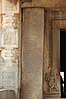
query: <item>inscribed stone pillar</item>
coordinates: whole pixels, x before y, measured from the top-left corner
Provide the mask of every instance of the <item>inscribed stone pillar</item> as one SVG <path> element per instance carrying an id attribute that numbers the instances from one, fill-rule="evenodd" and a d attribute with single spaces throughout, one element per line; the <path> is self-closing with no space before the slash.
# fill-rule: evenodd
<path id="1" fill-rule="evenodd" d="M 24 9 L 23 12 L 23 26 L 22 41 L 22 99 L 42 99 L 42 78 L 43 62 L 43 46 L 44 30 L 44 9 L 42 8 L 26 8 L 28 9 Z"/>

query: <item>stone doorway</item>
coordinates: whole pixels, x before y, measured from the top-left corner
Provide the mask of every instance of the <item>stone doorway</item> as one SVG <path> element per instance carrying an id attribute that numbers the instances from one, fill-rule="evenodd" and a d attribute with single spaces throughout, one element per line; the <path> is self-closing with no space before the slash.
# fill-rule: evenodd
<path id="1" fill-rule="evenodd" d="M 64 8 L 41 8 L 37 7 L 39 8 L 34 8 L 28 7 L 30 8 L 23 8 L 22 11 L 23 16 L 22 19 L 22 98 L 25 99 L 36 99 L 38 96 L 38 99 L 43 99 L 43 98 L 47 99 L 47 98 L 51 99 L 52 96 L 52 99 L 56 98 L 57 99 L 61 97 L 60 82 L 60 29 L 62 29 L 66 28 L 66 9 Z"/>
<path id="2" fill-rule="evenodd" d="M 44 48 L 45 46 L 44 53 L 45 53 L 44 56 L 44 97 L 47 98 L 52 97 L 53 99 L 56 98 L 60 98 L 61 96 L 60 81 L 60 29 L 65 29 L 66 27 L 66 10 L 64 9 L 57 8 L 59 9 L 53 8 L 48 8 L 50 9 L 46 9 L 45 12 L 45 24 L 46 22 L 45 27 L 45 44 Z"/>

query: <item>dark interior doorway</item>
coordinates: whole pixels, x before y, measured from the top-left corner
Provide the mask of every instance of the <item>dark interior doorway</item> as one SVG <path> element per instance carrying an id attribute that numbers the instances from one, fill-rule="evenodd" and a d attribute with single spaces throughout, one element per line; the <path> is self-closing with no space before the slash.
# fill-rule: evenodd
<path id="1" fill-rule="evenodd" d="M 61 84 L 61 97 L 66 98 L 66 30 L 62 29 L 60 31 L 60 65 L 61 73 L 60 77 L 61 79 L 60 78 Z"/>

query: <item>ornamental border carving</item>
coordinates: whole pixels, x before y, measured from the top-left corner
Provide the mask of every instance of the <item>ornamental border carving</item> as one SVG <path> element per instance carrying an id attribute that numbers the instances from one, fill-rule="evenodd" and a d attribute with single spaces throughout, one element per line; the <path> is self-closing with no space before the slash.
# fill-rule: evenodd
<path id="1" fill-rule="evenodd" d="M 53 40 L 53 33 L 55 33 L 55 31 L 60 34 L 60 29 L 65 29 L 66 27 L 66 8 L 45 8 L 45 37 L 47 38 L 44 38 L 48 40 L 47 43 L 46 42 L 45 42 L 45 46 L 46 48 L 44 50 L 44 80 L 43 78 L 44 82 L 45 83 L 43 84 L 48 83 L 45 85 L 44 84 L 44 93 L 44 97 L 60 97 L 60 83 L 58 87 L 54 85 L 56 85 L 56 82 L 51 85 L 53 86 L 50 87 L 52 80 L 49 80 L 52 78 L 50 76 L 52 75 L 53 67 L 50 65 L 54 64 L 52 63 L 53 53 L 48 50 L 51 50 L 52 52 L 52 48 L 49 49 L 49 46 L 52 45 L 48 42 L 50 41 L 51 43 Z M 60 66 L 58 66 L 57 69 L 58 70 L 57 72 L 58 76 L 57 74 L 58 77 L 60 70 Z M 51 90 L 54 86 L 55 90 L 51 91 Z M 59 84 L 60 82 L 60 75 L 59 77 Z M 47 87 L 47 88 L 45 91 L 45 87 L 46 85 Z M 54 79 L 56 80 L 56 76 Z M 47 44 L 49 45 L 46 46 L 46 45 Z M 60 63 L 57 64 L 60 65 Z M 47 36 L 49 35 L 50 37 Z M 48 68 L 48 73 L 47 71 Z M 49 40 L 47 39 L 49 38 Z M 48 84 L 48 87 L 47 85 Z"/>

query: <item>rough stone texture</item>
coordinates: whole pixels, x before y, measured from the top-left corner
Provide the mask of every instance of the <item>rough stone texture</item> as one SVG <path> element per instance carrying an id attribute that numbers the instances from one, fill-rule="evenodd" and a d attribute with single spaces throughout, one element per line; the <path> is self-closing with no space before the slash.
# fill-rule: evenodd
<path id="1" fill-rule="evenodd" d="M 58 85 L 60 82 L 59 74 L 60 62 L 60 34 L 57 30 L 57 26 L 56 29 L 53 23 L 52 23 L 55 19 L 55 17 L 53 21 L 51 17 L 52 16 L 52 12 L 48 10 L 47 9 L 46 18 L 45 16 L 46 21 L 44 22 L 46 22 L 45 26 L 46 24 L 45 29 L 45 40 L 44 53 L 45 53 L 44 56 L 44 92 L 51 92 L 49 93 L 55 92 L 59 92 L 59 85 Z"/>
<path id="2" fill-rule="evenodd" d="M 66 6 L 66 0 L 39 0 L 41 1 L 37 0 L 33 0 L 33 2 L 40 4 L 40 3 L 46 6 L 51 7 L 59 7 L 59 6 L 61 7 L 64 6 L 62 7 Z"/>
<path id="3" fill-rule="evenodd" d="M 9 29 L 13 28 L 13 24 L 14 22 L 13 18 L 14 14 L 3 14 L 2 17 L 3 17 L 2 24 L 2 28 L 7 28 L 5 29 L 9 28 L 11 28 Z"/>
<path id="4" fill-rule="evenodd" d="M 20 18 L 19 13 L 19 0 L 0 0 L 0 50 L 1 48 L 0 52 L 0 99 L 16 99 L 16 97 L 15 97 L 17 95 L 18 87 L 19 86 L 18 81 L 19 76 L 18 72 L 19 60 L 19 52 L 18 39 L 19 35 L 18 37 L 20 25 L 19 18 Z M 9 90 L 7 89 L 12 90 L 14 91 L 1 91 L 2 90 Z M 14 96 L 14 92 L 15 94 L 15 96 Z M 12 92 L 13 94 L 11 94 Z"/>
<path id="5" fill-rule="evenodd" d="M 66 7 L 66 0 L 33 0 L 30 2 L 31 0 L 25 0 L 25 2 L 29 2 L 29 3 L 23 3 L 21 6 L 25 8 L 25 7 L 27 8 L 23 10 L 23 28 L 22 37 L 23 35 L 22 42 L 22 90 L 22 99 L 43 99 L 42 94 L 42 90 L 44 93 L 44 98 L 47 99 L 60 99 L 57 97 L 60 97 L 60 90 L 59 88 L 60 84 L 59 69 L 60 62 L 59 57 L 60 57 L 59 52 L 59 38 L 60 28 L 66 28 L 66 8 L 63 9 L 63 7 Z M 15 91 L 17 94 L 18 88 L 18 74 L 19 58 L 18 37 L 20 25 L 19 14 L 19 0 L 0 0 L 0 49 L 2 49 L 0 53 L 0 88 L 7 90 L 8 88 L 9 90 L 13 89 L 13 92 L 10 91 L 9 93 L 6 91 L 2 91 L 1 89 L 0 95 L 0 99 L 4 98 L 5 99 L 15 99 Z M 34 8 L 29 8 L 28 10 L 28 7 L 36 7 Z M 40 8 L 39 7 L 45 7 L 44 8 Z M 17 30 L 17 33 L 14 32 Z M 44 9 L 45 8 L 45 10 L 45 12 L 44 13 Z M 43 71 L 43 67 L 44 65 L 44 69 Z M 46 15 L 44 14 L 47 13 Z M 45 24 L 44 22 L 45 19 Z M 43 59 L 44 56 L 44 61 Z M 51 10 L 50 8 L 51 6 Z M 44 29 L 45 27 L 45 31 Z M 43 80 L 42 78 L 43 76 Z M 44 84 L 43 82 L 44 80 Z"/>
<path id="6" fill-rule="evenodd" d="M 19 13 L 19 0 L 16 0 L 16 3 L 15 0 L 2 0 L 2 13 L 12 13 L 10 14 L 15 13 Z"/>
<path id="7" fill-rule="evenodd" d="M 1 45 L 0 46 L 4 48 L 8 48 L 9 50 L 9 48 L 13 49 L 14 48 L 18 48 L 18 29 L 9 28 L 9 29 L 4 30 L 6 31 L 1 32 L 1 39 L 0 37 L 1 41 Z"/>
<path id="8" fill-rule="evenodd" d="M 2 27 L 2 1 L 0 0 L 0 30 Z"/>
<path id="9" fill-rule="evenodd" d="M 16 96 L 14 90 L 4 90 L 0 91 L 0 99 L 16 99 Z"/>
<path id="10" fill-rule="evenodd" d="M 2 14 L 2 0 L 0 0 L 0 14 Z"/>
<path id="11" fill-rule="evenodd" d="M 60 8 L 65 7 L 66 7 L 66 0 L 32 0 L 32 3 L 24 3 L 23 2 L 22 7 L 62 7 Z"/>
<path id="12" fill-rule="evenodd" d="M 13 19 L 14 23 L 13 21 L 13 25 L 15 29 L 20 28 L 20 15 L 18 14 L 14 14 Z"/>
<path id="13" fill-rule="evenodd" d="M 44 48 L 43 52 L 44 50 L 44 62 L 43 66 L 44 64 L 43 79 L 44 83 L 43 84 L 44 99 L 59 99 L 60 97 L 60 74 L 59 76 L 60 68 L 60 37 L 59 39 L 60 35 L 60 29 L 62 28 L 66 28 L 66 8 L 61 8 L 63 7 L 65 7 L 66 6 L 65 2 L 66 4 L 66 1 L 58 0 L 57 1 L 53 0 L 52 1 L 50 0 L 43 0 L 37 1 L 39 0 L 33 0 L 32 3 L 26 3 L 22 4 L 22 7 L 26 8 L 30 7 L 32 10 L 32 7 L 36 7 L 34 8 L 35 10 L 37 6 L 39 10 L 39 7 L 41 7 L 45 8 L 44 16 L 45 20 L 44 23 L 45 21 L 44 26 L 45 29 L 44 34 L 45 34 L 44 37 L 44 42 L 45 40 L 44 45 L 45 43 Z M 35 28 L 30 24 L 30 26 L 26 28 L 26 30 L 30 29 L 31 30 L 33 28 L 32 32 L 33 31 L 34 31 Z M 24 18 L 26 15 L 26 14 L 22 17 Z M 31 28 L 29 28 L 31 26 L 33 27 Z M 54 8 L 49 8 L 52 7 Z M 56 8 L 59 7 L 60 7 L 60 8 Z M 28 23 L 27 20 L 26 22 Z M 24 98 L 26 98 L 25 96 Z M 32 99 L 31 97 L 30 99 Z M 26 44 L 27 46 L 27 43 Z M 25 62 L 24 63 L 25 65 Z M 28 81 L 27 82 L 28 84 Z"/>
<path id="14" fill-rule="evenodd" d="M 2 27 L 2 14 L 0 14 L 0 30 Z"/>
<path id="15" fill-rule="evenodd" d="M 44 28 L 44 9 L 40 8 L 38 9 L 37 7 L 36 9 L 32 8 L 33 9 L 24 9 L 23 11 L 23 15 L 24 19 L 23 20 L 23 36 L 22 40 L 23 38 L 22 46 L 23 44 L 22 49 L 22 99 L 42 99 L 42 76 L 43 60 L 43 44 Z"/>
<path id="16" fill-rule="evenodd" d="M 44 59 L 44 95 L 45 99 L 48 99 L 50 96 L 50 99 L 52 98 L 53 99 L 57 98 L 58 99 L 60 98 L 60 90 L 61 92 L 60 87 L 60 78 L 59 74 L 60 70 L 60 29 L 65 28 L 66 28 L 66 9 L 64 9 L 64 8 L 60 10 L 60 7 L 59 10 L 54 8 L 53 9 L 51 8 L 46 10 L 45 11 L 45 37 L 44 35 L 45 39 L 45 48 L 44 52 L 45 50 Z"/>

